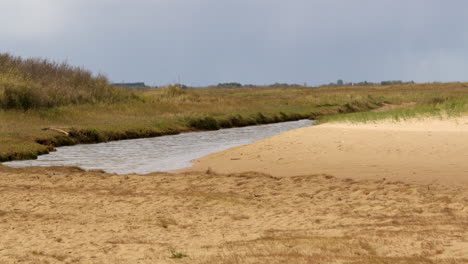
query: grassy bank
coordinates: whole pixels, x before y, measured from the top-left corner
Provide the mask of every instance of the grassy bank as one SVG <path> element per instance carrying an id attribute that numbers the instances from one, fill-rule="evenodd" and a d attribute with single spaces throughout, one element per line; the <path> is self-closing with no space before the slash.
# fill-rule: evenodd
<path id="1" fill-rule="evenodd" d="M 468 89 L 466 84 L 452 83 L 450 84 L 431 84 L 367 87 L 282 88 L 196 89 L 182 89 L 171 87 L 136 93 L 136 99 L 118 102 L 100 102 L 23 110 L 17 109 L 0 109 L 0 160 L 30 159 L 47 152 L 58 146 L 82 143 L 93 143 L 114 140 L 157 136 L 197 130 L 206 130 L 269 123 L 307 118 L 320 118 L 324 120 L 338 120 L 342 118 L 357 119 L 368 114 L 348 114 L 346 113 L 373 110 L 388 104 L 397 105 L 410 102 L 417 104 L 411 109 L 398 109 L 402 114 L 425 109 L 429 111 L 451 105 L 466 107 L 466 104 L 452 102 L 464 102 Z M 69 132 L 69 136 L 50 130 L 42 130 L 51 127 Z M 370 115 L 378 117 L 387 115 L 391 112 L 374 112 Z"/>
<path id="2" fill-rule="evenodd" d="M 137 94 L 140 99 L 127 102 L 86 104 L 24 110 L 11 109 L 7 110 L 0 110 L 0 160 L 29 159 L 48 152 L 57 146 L 70 145 L 80 143 L 94 143 L 115 140 L 158 136 L 190 131 L 205 130 L 271 123 L 309 118 L 315 118 L 320 115 L 341 111 L 348 111 L 345 107 L 338 105 L 320 105 L 297 101 L 311 89 L 302 89 L 292 90 L 287 93 L 281 89 L 273 89 L 207 90 L 209 89 L 179 91 L 174 94 L 173 88 L 166 88 Z M 45 128 L 56 128 L 69 132 L 68 136 L 52 130 L 42 130 Z M 368 108 L 379 107 L 377 102 L 366 105 L 360 105 L 355 107 Z"/>
<path id="3" fill-rule="evenodd" d="M 198 130 L 209 130 L 303 119 L 337 120 L 341 118 L 358 119 L 365 115 L 349 115 L 345 113 L 361 112 L 380 108 L 388 104 L 398 105 L 410 102 L 416 106 L 415 110 L 399 110 L 403 111 L 419 111 L 426 108 L 430 112 L 442 107 L 453 109 L 466 108 L 468 85 L 461 83 L 433 84 L 414 84 L 390 86 L 314 87 L 263 88 L 183 89 L 179 86 L 173 86 L 145 91 L 134 92 L 112 86 L 104 76 L 92 74 L 84 69 L 41 59 L 23 59 L 6 54 L 0 54 L 0 161 L 23 159 L 31 159 L 48 152 L 58 146 L 165 135 Z M 389 114 L 381 112 L 371 114 L 376 117 Z"/>

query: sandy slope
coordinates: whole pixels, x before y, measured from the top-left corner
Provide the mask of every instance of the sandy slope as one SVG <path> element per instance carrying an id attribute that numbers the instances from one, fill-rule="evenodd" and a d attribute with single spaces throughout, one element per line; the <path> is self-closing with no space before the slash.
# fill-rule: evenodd
<path id="1" fill-rule="evenodd" d="M 416 120 L 397 123 L 386 121 L 373 124 L 356 125 L 350 124 L 326 124 L 295 130 L 245 146 L 236 147 L 223 152 L 213 154 L 196 161 L 193 167 L 187 170 L 205 171 L 209 168 L 213 171 L 221 173 L 256 171 L 276 176 L 287 176 L 326 173 L 342 178 L 365 179 L 377 179 L 400 180 L 412 183 L 438 183 L 452 185 L 468 185 L 468 118 L 460 118 L 447 121 L 433 120 Z"/>

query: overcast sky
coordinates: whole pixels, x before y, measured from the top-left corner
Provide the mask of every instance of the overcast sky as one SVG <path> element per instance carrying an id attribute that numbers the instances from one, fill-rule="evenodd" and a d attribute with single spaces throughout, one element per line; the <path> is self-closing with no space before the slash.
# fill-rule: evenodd
<path id="1" fill-rule="evenodd" d="M 113 81 L 142 81 L 155 86 L 179 81 L 191 85 L 203 85 L 234 81 L 256 84 L 267 84 L 277 82 L 320 84 L 342 79 L 346 81 L 414 80 L 418 82 L 439 81 L 468 81 L 468 1 L 462 0 L 92 0 L 0 0 L 0 51 L 24 57 L 43 57 L 84 67 L 106 75 Z"/>

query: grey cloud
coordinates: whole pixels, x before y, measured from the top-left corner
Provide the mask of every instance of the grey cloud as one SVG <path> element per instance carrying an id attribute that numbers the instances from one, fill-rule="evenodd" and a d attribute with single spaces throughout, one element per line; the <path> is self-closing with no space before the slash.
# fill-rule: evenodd
<path id="1" fill-rule="evenodd" d="M 271 0 L 160 0 L 113 1 L 69 0 L 67 5 L 58 5 L 50 14 L 52 23 L 44 24 L 46 34 L 31 34 L 26 42 L 24 36 L 16 36 L 0 25 L 0 49 L 24 56 L 39 56 L 68 61 L 107 74 L 112 80 L 143 81 L 154 84 L 173 82 L 180 76 L 184 82 L 194 85 L 203 85 L 226 81 L 239 81 L 244 83 L 305 82 L 316 84 L 333 81 L 340 78 L 352 81 L 369 80 L 400 79 L 422 81 L 445 81 L 466 80 L 463 70 L 468 66 L 466 43 L 468 38 L 465 28 L 468 24 L 468 19 L 463 13 L 468 8 L 468 2 L 460 0 L 445 1 L 441 0 L 293 0 L 289 1 Z M 11 16 L 2 20 L 15 21 L 19 12 L 9 12 Z M 47 0 L 51 5 L 58 4 L 57 0 Z M 61 27 L 53 27 L 54 23 L 61 23 Z"/>

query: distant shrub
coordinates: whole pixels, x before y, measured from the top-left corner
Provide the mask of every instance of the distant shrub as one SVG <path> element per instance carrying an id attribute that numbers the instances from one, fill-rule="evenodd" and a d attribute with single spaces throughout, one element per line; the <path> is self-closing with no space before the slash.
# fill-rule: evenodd
<path id="1" fill-rule="evenodd" d="M 439 104 L 443 103 L 448 100 L 448 98 L 436 97 L 431 99 L 431 103 L 435 104 Z"/>
<path id="2" fill-rule="evenodd" d="M 176 84 L 174 85 L 169 85 L 163 88 L 163 96 L 168 97 L 176 97 L 182 95 L 186 93 L 186 86 L 180 85 L 181 84 Z"/>
<path id="3" fill-rule="evenodd" d="M 25 84 L 14 84 L 8 83 L 3 85 L 3 89 L 2 106 L 5 108 L 16 108 L 27 109 L 42 105 L 44 100 L 43 96 L 39 94 L 37 89 L 32 88 L 32 87 Z"/>
<path id="4" fill-rule="evenodd" d="M 24 109 L 59 106 L 62 105 L 88 103 L 103 102 L 114 102 L 128 99 L 134 96 L 124 89 L 112 86 L 108 81 L 106 77 L 99 75 L 94 76 L 91 72 L 80 67 L 71 66 L 65 63 L 58 63 L 43 59 L 24 59 L 6 54 L 0 54 L 0 107 L 10 109 Z"/>
<path id="5" fill-rule="evenodd" d="M 217 87 L 222 88 L 238 88 L 242 87 L 242 84 L 237 82 L 229 82 L 227 83 L 221 83 L 217 84 Z"/>

